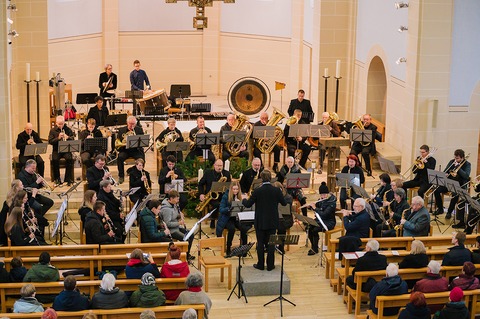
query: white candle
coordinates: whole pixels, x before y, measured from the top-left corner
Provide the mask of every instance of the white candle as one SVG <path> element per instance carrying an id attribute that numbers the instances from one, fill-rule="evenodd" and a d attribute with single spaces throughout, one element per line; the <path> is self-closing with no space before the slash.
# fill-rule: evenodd
<path id="1" fill-rule="evenodd" d="M 340 78 L 340 68 L 341 62 L 342 61 L 338 60 L 336 62 L 336 76 L 334 77 L 339 78 Z"/>
<path id="2" fill-rule="evenodd" d="M 311 166 L 311 167 L 313 171 L 316 167 L 316 162 L 314 161 L 312 161 Z"/>
<path id="3" fill-rule="evenodd" d="M 227 171 L 229 171 L 230 165 L 230 161 L 227 159 L 224 164 L 224 169 Z"/>
<path id="4" fill-rule="evenodd" d="M 328 68 L 325 68 L 324 71 L 324 76 L 325 78 L 328 77 Z"/>
<path id="5" fill-rule="evenodd" d="M 39 82 L 40 80 L 40 72 L 37 71 L 36 74 L 36 81 Z"/>
<path id="6" fill-rule="evenodd" d="M 198 180 L 199 182 L 202 178 L 203 176 L 203 172 L 204 173 L 202 168 L 201 167 L 198 171 Z"/>
<path id="7" fill-rule="evenodd" d="M 26 63 L 26 81 L 29 82 L 30 82 L 30 63 Z"/>

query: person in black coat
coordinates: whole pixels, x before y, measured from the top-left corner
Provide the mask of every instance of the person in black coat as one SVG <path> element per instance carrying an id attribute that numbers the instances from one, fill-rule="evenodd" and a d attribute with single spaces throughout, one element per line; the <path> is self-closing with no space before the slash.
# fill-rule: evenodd
<path id="1" fill-rule="evenodd" d="M 87 121 L 91 118 L 95 119 L 96 127 L 100 126 L 104 126 L 106 118 L 108 117 L 109 113 L 108 109 L 107 108 L 104 104 L 104 100 L 102 96 L 96 96 L 94 100 L 94 101 L 96 105 L 91 108 L 90 109 L 87 115 Z"/>
<path id="2" fill-rule="evenodd" d="M 302 89 L 300 89 L 297 94 L 297 98 L 291 100 L 289 106 L 288 111 L 287 111 L 289 116 L 293 116 L 294 114 L 294 110 L 298 109 L 302 111 L 302 113 L 313 114 L 313 110 L 312 109 L 310 100 L 304 98 L 306 92 Z M 306 124 L 310 124 L 310 119 L 306 119 Z M 313 115 L 312 118 L 313 120 Z"/>
<path id="3" fill-rule="evenodd" d="M 398 275 L 398 265 L 391 263 L 386 267 L 386 277 L 377 283 L 371 290 L 369 294 L 370 302 L 370 308 L 374 314 L 378 314 L 378 309 L 376 306 L 376 300 L 377 296 L 395 295 L 399 295 L 407 293 L 408 291 L 407 283 Z M 390 316 L 397 315 L 399 311 L 400 307 L 388 307 L 383 309 L 383 316 Z"/>
<path id="4" fill-rule="evenodd" d="M 406 192 L 410 188 L 419 187 L 418 191 L 418 195 L 423 198 L 425 193 L 431 186 L 428 181 L 428 169 L 434 170 L 436 165 L 436 159 L 432 157 L 432 154 L 430 154 L 430 150 L 428 145 L 421 145 L 420 148 L 420 156 L 415 160 L 416 165 L 412 166 L 412 172 L 415 176 L 413 180 L 405 181 L 403 184 L 403 188 Z"/>
<path id="5" fill-rule="evenodd" d="M 410 302 L 407 304 L 405 309 L 399 314 L 398 319 L 431 319 L 431 315 L 430 310 L 427 306 L 426 300 L 424 294 L 421 292 L 412 292 L 410 296 Z"/>
<path id="6" fill-rule="evenodd" d="M 325 182 L 322 182 L 319 188 L 320 199 L 315 205 L 315 213 L 319 215 L 328 230 L 334 229 L 336 222 L 336 217 L 335 213 L 336 209 L 336 198 L 329 190 Z M 320 226 L 313 226 L 309 225 L 308 233 L 308 237 L 311 243 L 311 248 L 308 252 L 308 255 L 316 255 L 319 251 L 319 232 L 325 232 L 325 229 L 315 215 L 315 220 Z M 309 207 L 313 208 L 313 204 Z"/>
<path id="7" fill-rule="evenodd" d="M 253 182 L 257 177 L 258 179 L 260 174 L 263 170 L 263 168 L 261 164 L 261 160 L 258 158 L 253 158 L 252 162 L 251 163 L 251 168 L 250 168 L 243 172 L 242 176 L 240 180 L 241 193 L 246 194 L 250 192 Z"/>
<path id="8" fill-rule="evenodd" d="M 449 248 L 450 251 L 446 254 L 445 254 L 442 262 L 442 266 L 460 266 L 467 262 L 472 262 L 472 255 L 469 249 L 465 248 L 464 244 L 466 239 L 466 234 L 462 232 L 455 232 L 452 238 L 452 243 L 454 246 Z"/>
<path id="9" fill-rule="evenodd" d="M 206 157 L 210 163 L 210 165 L 213 165 L 215 161 L 215 156 L 211 150 L 211 145 L 198 145 L 196 140 L 197 134 L 207 134 L 212 133 L 211 129 L 205 126 L 205 120 L 203 116 L 198 116 L 196 120 L 197 126 L 190 131 L 189 136 L 189 142 L 194 144 L 191 147 L 191 151 L 187 154 L 187 159 L 192 159 L 197 156 L 204 157 L 204 151 L 207 151 Z"/>
<path id="10" fill-rule="evenodd" d="M 86 170 L 86 176 L 89 190 L 93 190 L 98 193 L 100 189 L 100 182 L 110 180 L 111 174 L 109 171 L 108 166 L 106 166 L 106 157 L 100 154 L 95 157 L 95 162 L 93 166 Z"/>
<path id="11" fill-rule="evenodd" d="M 379 245 L 378 241 L 372 239 L 367 242 L 365 251 L 367 252 L 363 256 L 358 259 L 353 270 L 351 275 L 346 278 L 346 283 L 351 289 L 356 289 L 356 283 L 354 282 L 354 278 L 355 272 L 360 271 L 372 271 L 385 269 L 387 266 L 387 260 L 386 256 L 378 253 Z M 362 283 L 362 291 L 369 292 L 373 287 L 376 283 L 375 280 L 369 278 L 366 283 Z"/>
<path id="12" fill-rule="evenodd" d="M 114 194 L 112 189 L 112 185 L 110 181 L 107 180 L 100 183 L 100 189 L 97 195 L 98 200 L 103 201 L 106 206 L 106 211 L 109 217 L 113 223 L 114 227 L 112 227 L 115 233 L 116 237 L 122 238 L 122 243 L 125 238 L 124 231 L 124 226 L 125 224 L 124 219 L 124 215 L 122 207 L 123 197 L 117 198 Z"/>
<path id="13" fill-rule="evenodd" d="M 426 249 L 423 243 L 419 240 L 412 241 L 410 254 L 405 256 L 403 260 L 399 264 L 399 269 L 414 268 L 420 268 L 427 267 L 429 262 L 429 257 L 426 253 Z M 417 280 L 415 279 L 410 279 L 406 281 L 410 290 L 413 288 Z"/>
<path id="14" fill-rule="evenodd" d="M 66 162 L 66 166 L 64 182 L 66 182 L 69 186 L 73 184 L 74 180 L 74 164 L 72 152 L 59 153 L 59 146 L 58 148 L 59 141 L 72 140 L 74 139 L 74 133 L 69 127 L 65 125 L 65 121 L 63 116 L 56 116 L 56 123 L 55 127 L 50 130 L 48 138 L 48 142 L 53 146 L 52 156 L 52 160 L 51 160 L 53 172 L 52 173 L 55 184 L 59 185 L 61 184 L 60 175 L 60 159 L 65 158 Z"/>
<path id="15" fill-rule="evenodd" d="M 139 158 L 145 159 L 145 155 L 143 147 L 133 148 L 126 149 L 126 145 L 118 148 L 118 154 L 117 163 L 119 178 L 119 182 L 121 185 L 124 181 L 125 172 L 124 171 L 124 161 L 129 158 L 134 158 L 135 160 Z M 127 126 L 120 128 L 118 133 L 117 140 L 121 141 L 126 143 L 127 137 L 129 135 L 144 135 L 143 127 L 137 126 L 137 119 L 133 116 L 129 116 L 127 119 Z"/>
<path id="16" fill-rule="evenodd" d="M 87 213 L 85 220 L 85 224 L 86 244 L 107 244 L 111 243 L 120 242 L 120 239 L 115 237 L 115 233 L 108 224 L 105 217 L 106 212 L 105 207 L 105 203 L 101 201 L 97 201 L 93 207 L 93 211 Z"/>
<path id="17" fill-rule="evenodd" d="M 294 136 L 290 137 L 290 124 L 287 123 L 284 128 L 284 137 L 286 141 L 287 146 L 287 150 L 288 156 L 295 157 L 295 153 L 297 149 L 301 150 L 302 154 L 298 164 L 302 167 L 305 168 L 306 163 L 309 155 L 311 151 L 311 146 L 305 142 L 308 137 L 304 136 Z M 306 120 L 302 118 L 302 111 L 298 109 L 294 110 L 292 118 L 296 118 L 296 124 L 309 124 Z"/>
<path id="18" fill-rule="evenodd" d="M 113 68 L 111 64 L 106 64 L 104 70 L 105 68 L 105 72 L 101 73 L 100 72 L 98 86 L 100 90 L 99 95 L 104 98 L 110 98 L 116 95 L 113 93 L 108 93 L 108 91 L 116 90 L 117 86 L 117 76 L 116 74 L 112 72 Z M 112 100 L 110 100 L 110 109 L 113 110 L 116 109 Z"/>
<path id="19" fill-rule="evenodd" d="M 293 174 L 302 173 L 299 165 L 295 164 L 295 160 L 293 156 L 289 156 L 285 161 L 285 165 L 283 165 L 279 172 L 276 176 L 278 181 L 284 185 L 287 183 L 286 178 L 289 173 Z M 303 216 L 307 216 L 306 198 L 301 188 L 287 188 L 287 192 L 291 195 L 293 199 L 297 199 L 301 206 L 305 206 L 301 209 Z"/>
<path id="20" fill-rule="evenodd" d="M 358 174 L 360 179 L 360 185 L 356 185 L 359 186 L 365 182 L 365 178 L 357 156 L 355 154 L 351 154 L 347 156 L 347 165 L 342 168 L 341 173 Z M 352 188 L 348 185 L 341 185 L 340 186 L 338 182 L 337 185 L 341 188 L 340 193 L 340 204 L 342 209 L 346 209 L 347 205 L 346 201 L 348 198 L 347 189 L 351 190 L 350 191 L 350 198 L 354 199 L 360 197 L 359 195 L 354 192 Z"/>
<path id="21" fill-rule="evenodd" d="M 129 175 L 129 188 L 140 187 L 136 192 L 129 196 L 130 200 L 135 204 L 138 200 L 142 200 L 151 193 L 152 183 L 150 178 L 150 174 L 144 168 L 144 163 L 145 163 L 143 159 L 140 158 L 135 161 L 135 165 L 128 169 L 127 172 Z M 147 191 L 145 184 L 147 184 L 150 191 Z"/>
<path id="22" fill-rule="evenodd" d="M 354 203 L 353 207 L 353 211 L 342 210 L 343 216 L 343 222 L 345 230 L 346 230 L 345 237 L 350 236 L 358 238 L 365 238 L 369 237 L 369 229 L 370 217 L 368 213 L 365 208 L 367 204 L 363 198 L 357 198 Z"/>
<path id="23" fill-rule="evenodd" d="M 36 160 L 38 173 L 42 176 L 44 176 L 45 163 L 40 155 L 32 156 L 24 156 L 25 148 L 28 145 L 35 144 L 39 144 L 43 143 L 38 133 L 33 130 L 33 126 L 31 123 L 27 123 L 25 127 L 24 131 L 18 134 L 16 143 L 16 147 L 19 151 L 19 162 L 23 167 L 28 159 L 32 159 Z"/>
<path id="24" fill-rule="evenodd" d="M 253 267 L 262 271 L 265 267 L 264 250 L 267 246 L 267 270 L 270 271 L 275 268 L 275 249 L 274 245 L 269 244 L 269 240 L 270 236 L 275 234 L 279 224 L 278 204 L 285 206 L 287 203 L 280 189 L 275 187 L 270 183 L 271 179 L 271 174 L 269 170 L 265 170 L 259 175 L 263 182 L 262 186 L 254 190 L 250 198 L 242 201 L 243 205 L 248 208 L 253 206 L 255 203 L 255 215 L 254 224 L 256 232 L 257 242 L 257 255 L 258 261 Z"/>
<path id="25" fill-rule="evenodd" d="M 398 188 L 393 191 L 394 195 L 394 200 L 390 201 L 391 202 L 384 201 L 383 206 L 388 213 L 389 218 L 385 222 L 380 225 L 378 225 L 374 234 L 374 237 L 396 237 L 396 230 L 393 228 L 397 225 L 399 225 L 401 220 L 403 211 L 410 208 L 410 206 L 406 199 L 406 191 L 402 188 Z"/>
<path id="26" fill-rule="evenodd" d="M 184 174 L 182 169 L 176 166 L 176 158 L 170 154 L 166 159 L 166 166 L 162 167 L 159 173 L 158 182 L 159 184 L 160 194 L 167 194 L 172 188 L 172 180 L 184 180 L 184 187 L 187 180 Z M 187 204 L 188 200 L 187 193 L 180 193 L 180 201 L 179 205 L 181 210 L 183 210 Z"/>
<path id="27" fill-rule="evenodd" d="M 376 153 L 375 141 L 377 133 L 377 127 L 371 123 L 371 114 L 364 114 L 362 118 L 363 120 L 363 125 L 365 130 L 372 130 L 372 141 L 366 145 L 366 143 L 360 142 L 353 142 L 351 149 L 353 153 L 357 155 L 361 154 L 365 164 L 365 168 L 367 172 L 367 176 L 372 176 L 370 160 L 370 155 L 374 156 Z"/>
<path id="28" fill-rule="evenodd" d="M 182 151 L 167 151 L 168 144 L 171 142 L 183 142 L 184 139 L 180 130 L 176 126 L 176 120 L 173 118 L 168 118 L 167 123 L 168 127 L 161 132 L 155 139 L 156 142 L 165 143 L 165 144 L 161 150 L 162 162 L 162 166 L 165 167 L 166 165 L 166 160 L 169 155 L 175 156 L 178 161 L 183 161 L 183 155 Z"/>
<path id="29" fill-rule="evenodd" d="M 91 168 L 94 164 L 94 160 L 91 158 L 94 157 L 100 153 L 104 152 L 97 152 L 90 150 L 85 149 L 85 140 L 93 138 L 102 138 L 103 136 L 101 131 L 96 128 L 96 122 L 94 118 L 89 118 L 87 121 L 87 127 L 83 130 L 79 132 L 79 138 L 82 142 L 82 151 L 80 155 L 83 165 L 85 165 L 86 169 Z"/>

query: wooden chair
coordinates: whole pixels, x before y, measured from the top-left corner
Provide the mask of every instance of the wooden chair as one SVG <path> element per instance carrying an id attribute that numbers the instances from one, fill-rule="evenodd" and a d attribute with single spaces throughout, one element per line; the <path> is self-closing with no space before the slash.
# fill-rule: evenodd
<path id="1" fill-rule="evenodd" d="M 224 280 L 224 269 L 228 267 L 228 289 L 231 289 L 232 279 L 232 266 L 230 262 L 224 257 L 225 251 L 225 242 L 223 237 L 218 237 L 214 238 L 201 239 L 199 242 L 199 248 L 198 252 L 199 256 L 198 261 L 198 268 L 201 272 L 201 267 L 205 268 L 205 292 L 208 292 L 209 272 L 210 269 L 221 268 L 221 274 L 220 279 L 222 283 Z M 205 249 L 208 248 L 218 255 L 205 255 Z"/>

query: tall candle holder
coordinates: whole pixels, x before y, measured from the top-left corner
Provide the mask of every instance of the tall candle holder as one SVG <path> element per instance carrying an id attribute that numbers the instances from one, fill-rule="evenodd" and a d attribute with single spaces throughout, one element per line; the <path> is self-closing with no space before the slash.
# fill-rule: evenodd
<path id="1" fill-rule="evenodd" d="M 32 80 L 28 79 L 24 81 L 26 84 L 27 103 L 27 122 L 30 122 L 30 85 L 31 81 Z"/>
<path id="2" fill-rule="evenodd" d="M 37 115 L 37 131 L 40 136 L 40 106 L 39 89 L 39 83 L 42 81 L 39 79 L 34 80 L 34 81 L 36 84 L 36 97 Z"/>
<path id="3" fill-rule="evenodd" d="M 339 80 L 343 77 L 335 77 L 337 76 L 333 77 L 336 79 L 336 90 L 335 107 L 335 113 L 339 114 L 338 113 L 338 103 L 339 87 Z"/>
<path id="4" fill-rule="evenodd" d="M 325 80 L 324 98 L 324 112 L 327 112 L 327 95 L 328 79 L 331 77 L 327 75 L 327 76 L 324 75 L 323 77 Z"/>

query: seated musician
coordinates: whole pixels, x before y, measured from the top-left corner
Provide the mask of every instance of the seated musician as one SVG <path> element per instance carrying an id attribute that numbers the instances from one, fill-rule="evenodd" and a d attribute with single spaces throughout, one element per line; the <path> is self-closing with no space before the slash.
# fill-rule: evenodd
<path id="1" fill-rule="evenodd" d="M 296 164 L 294 158 L 291 156 L 287 157 L 285 165 L 281 168 L 279 173 L 277 175 L 277 181 L 285 185 L 287 182 L 287 176 L 290 172 L 292 174 L 301 173 L 300 166 Z M 287 188 L 287 193 L 291 195 L 295 199 L 299 201 L 301 206 L 304 206 L 306 203 L 306 199 L 301 188 Z M 307 208 L 306 206 L 302 208 L 302 215 L 307 216 Z"/>
<path id="2" fill-rule="evenodd" d="M 111 177 L 111 173 L 109 171 L 108 166 L 106 166 L 106 157 L 100 154 L 95 157 L 95 161 L 94 165 L 87 170 L 86 175 L 88 185 L 88 189 L 93 190 L 98 193 L 100 189 L 100 182 L 105 181 L 109 181 Z"/>
<path id="3" fill-rule="evenodd" d="M 215 156 L 211 150 L 211 145 L 196 145 L 196 138 L 197 134 L 203 134 L 212 133 L 211 129 L 205 126 L 205 120 L 202 116 L 198 116 L 196 120 L 197 126 L 191 130 L 189 134 L 189 139 L 191 144 L 191 151 L 187 154 L 187 159 L 192 159 L 196 157 L 203 157 L 205 150 L 208 154 L 206 156 L 211 165 L 213 165 L 215 161 Z"/>
<path id="4" fill-rule="evenodd" d="M 97 201 L 96 192 L 92 190 L 86 190 L 84 193 L 84 197 L 82 205 L 78 210 L 78 214 L 80 215 L 82 223 L 83 223 L 83 227 L 80 229 L 82 233 L 84 232 L 85 220 L 86 216 L 88 213 L 93 211 L 93 207 L 96 201 Z"/>
<path id="5" fill-rule="evenodd" d="M 220 203 L 221 195 L 220 193 L 218 199 L 212 199 L 210 191 L 212 187 L 213 182 L 219 182 L 217 181 L 227 182 L 231 182 L 231 177 L 230 172 L 223 169 L 223 162 L 221 159 L 217 159 L 213 167 L 213 170 L 207 170 L 203 176 L 200 180 L 198 186 L 198 190 L 200 198 L 200 202 L 202 202 L 207 198 L 211 198 L 209 203 L 212 208 L 218 208 Z M 215 230 L 215 219 L 218 218 L 218 209 L 211 216 L 210 228 Z M 206 196 L 209 195 L 209 197 Z"/>
<path id="6" fill-rule="evenodd" d="M 280 161 L 280 148 L 278 145 L 274 145 L 272 150 L 274 155 L 274 163 L 272 169 L 275 173 L 278 173 L 278 165 Z M 266 112 L 262 112 L 260 116 L 260 120 L 255 123 L 254 126 L 266 126 L 269 120 L 268 115 Z M 257 143 L 254 143 L 253 156 L 261 159 L 262 157 L 262 151 L 257 147 Z"/>
<path id="7" fill-rule="evenodd" d="M 99 74 L 99 81 L 98 85 L 100 90 L 99 95 L 105 99 L 106 98 L 111 98 L 115 96 L 115 94 L 114 93 L 110 93 L 107 91 L 115 90 L 117 87 L 117 76 L 116 74 L 112 72 L 113 68 L 112 64 L 106 64 L 104 70 L 105 68 L 105 72 Z M 113 110 L 116 109 L 112 100 L 110 100 L 110 109 Z"/>
<path id="8" fill-rule="evenodd" d="M 348 211 L 342 208 L 343 220 L 343 224 L 346 232 L 345 237 L 365 238 L 369 237 L 369 222 L 370 218 L 366 208 L 367 202 L 362 198 L 357 198 L 354 202 L 353 207 L 353 211 Z"/>
<path id="9" fill-rule="evenodd" d="M 314 206 L 312 204 L 310 205 L 320 217 L 328 230 L 334 229 L 336 222 L 336 217 L 335 213 L 336 209 L 336 196 L 329 192 L 329 190 L 325 182 L 322 182 L 319 188 L 320 200 L 316 202 Z M 317 254 L 322 247 L 319 248 L 319 232 L 324 232 L 326 231 L 315 215 L 315 220 L 320 226 L 313 226 L 309 225 L 308 236 L 311 244 L 311 248 L 308 252 L 308 256 Z"/>
<path id="10" fill-rule="evenodd" d="M 334 137 L 339 137 L 341 132 L 340 133 L 340 129 L 337 124 L 333 119 L 334 118 L 330 118 L 330 113 L 328 112 L 323 112 L 322 115 L 322 121 L 318 124 L 321 125 L 328 125 L 330 130 L 330 135 Z M 326 153 L 327 148 L 322 144 L 318 141 L 319 157 L 319 173 L 321 173 L 323 169 L 323 164 L 325 159 Z"/>
<path id="11" fill-rule="evenodd" d="M 411 180 L 403 182 L 403 187 L 407 193 L 409 188 L 419 187 L 418 191 L 418 195 L 423 198 L 425 193 L 431 186 L 428 181 L 427 169 L 434 170 L 436 165 L 436 159 L 432 157 L 432 154 L 430 154 L 430 150 L 428 145 L 421 145 L 420 148 L 420 155 L 415 161 L 415 163 L 412 167 L 412 172 L 416 176 Z"/>
<path id="12" fill-rule="evenodd" d="M 88 212 L 85 218 L 85 226 L 84 226 L 86 237 L 86 244 L 99 244 L 120 243 L 122 238 L 116 236 L 111 223 L 107 221 L 106 211 L 105 207 L 106 207 L 105 203 L 101 201 L 97 201 L 93 206 L 93 211 Z"/>
<path id="13" fill-rule="evenodd" d="M 252 190 L 253 192 L 252 186 L 255 179 L 258 179 L 260 174 L 263 170 L 263 168 L 261 164 L 261 160 L 256 157 L 252 160 L 251 167 L 244 172 L 242 174 L 240 181 L 241 193 L 246 194 L 250 194 Z"/>
<path id="14" fill-rule="evenodd" d="M 46 244 L 41 237 L 36 236 L 32 225 L 25 227 L 26 222 L 23 221 L 24 215 L 24 210 L 20 207 L 17 206 L 12 209 L 9 215 L 6 220 L 5 225 L 5 231 L 7 235 L 10 238 L 12 246 L 31 246 L 46 245 Z"/>
<path id="15" fill-rule="evenodd" d="M 363 160 L 365 164 L 365 168 L 367 172 L 367 176 L 371 176 L 372 173 L 370 161 L 370 155 L 374 156 L 376 153 L 375 140 L 377 132 L 377 127 L 371 123 L 371 114 L 364 114 L 362 118 L 363 120 L 363 125 L 365 130 L 371 130 L 373 133 L 371 142 L 367 144 L 368 143 L 357 142 L 353 142 L 351 150 L 357 156 L 361 153 Z"/>
<path id="16" fill-rule="evenodd" d="M 0 214 L 0 225 L 5 225 L 5 222 L 10 211 L 14 204 L 14 198 L 19 191 L 23 189 L 23 185 L 21 181 L 15 178 L 11 183 L 11 187 L 7 194 L 6 199 L 3 204 Z M 0 226 L 0 245 L 4 246 L 8 245 L 7 235 L 4 227 Z M 27 198 L 28 201 L 28 195 Z"/>
<path id="17" fill-rule="evenodd" d="M 100 189 L 97 195 L 98 200 L 104 202 L 105 204 L 106 211 L 114 226 L 112 227 L 115 233 L 115 237 L 122 238 L 122 243 L 125 239 L 124 228 L 124 221 L 125 215 L 123 211 L 123 198 L 121 195 L 119 200 L 114 194 L 112 188 L 112 184 L 110 180 L 105 180 L 100 182 Z"/>
<path id="18" fill-rule="evenodd" d="M 43 143 L 38 133 L 33 130 L 33 126 L 30 122 L 25 125 L 24 131 L 18 134 L 16 143 L 16 147 L 19 151 L 19 161 L 22 166 L 24 166 L 28 159 L 34 159 L 37 164 L 38 173 L 42 176 L 44 176 L 44 172 L 45 166 L 43 159 L 40 155 L 32 156 L 34 155 L 28 156 L 24 156 L 26 145 L 39 144 Z"/>
<path id="19" fill-rule="evenodd" d="M 154 199 L 148 202 L 146 207 L 141 211 L 139 219 L 141 236 L 142 242 L 171 242 L 172 238 L 168 229 L 164 225 L 160 226 L 157 221 L 157 217 L 160 214 L 161 204 L 160 200 Z"/>
<path id="20" fill-rule="evenodd" d="M 242 198 L 240 190 L 240 185 L 238 181 L 233 181 L 230 185 L 229 189 L 223 194 L 219 208 L 219 217 L 216 229 L 216 237 L 223 237 L 223 230 L 226 228 L 228 231 L 227 235 L 226 250 L 226 255 L 230 257 L 232 244 L 236 229 L 240 229 L 240 245 L 244 245 L 247 244 L 247 233 L 251 226 L 252 225 L 246 225 L 238 221 L 236 215 L 232 216 L 232 202 L 241 202 Z"/>
<path id="21" fill-rule="evenodd" d="M 303 137 L 299 136 L 295 137 L 289 137 L 290 129 L 290 125 L 297 124 L 308 124 L 306 120 L 302 119 L 302 110 L 296 109 L 293 114 L 293 117 L 289 119 L 284 129 L 284 136 L 287 143 L 287 148 L 288 156 L 295 157 L 295 151 L 298 149 L 302 151 L 302 154 L 300 159 L 299 164 L 302 168 L 305 168 L 306 163 L 308 159 L 311 149 L 310 145 L 306 143 L 307 137 Z M 295 123 L 288 124 L 293 121 Z"/>
<path id="22" fill-rule="evenodd" d="M 151 193 L 152 185 L 149 172 L 144 169 L 144 163 L 145 163 L 143 159 L 140 158 L 135 161 L 135 165 L 128 169 L 127 172 L 129 175 L 129 188 L 140 187 L 137 191 L 129 196 L 130 200 L 135 204 L 138 200 L 142 200 Z"/>
<path id="23" fill-rule="evenodd" d="M 104 104 L 104 100 L 102 96 L 96 96 L 94 100 L 95 106 L 91 107 L 87 115 L 87 122 L 89 118 L 95 119 L 95 121 L 96 127 L 100 126 L 104 126 L 105 121 L 109 114 L 109 112 L 107 108 Z"/>
<path id="24" fill-rule="evenodd" d="M 357 156 L 353 154 L 349 154 L 347 158 L 347 165 L 342 168 L 341 173 L 358 174 L 360 178 L 360 184 L 362 184 L 366 181 Z M 346 200 L 349 198 L 354 199 L 359 197 L 349 186 L 343 185 L 337 185 L 341 187 L 340 196 L 340 202 L 342 210 L 347 208 Z M 350 194 L 347 198 L 347 187 Z"/>
<path id="25" fill-rule="evenodd" d="M 183 161 L 183 156 L 182 151 L 174 152 L 176 151 L 167 151 L 167 147 L 170 142 L 183 142 L 184 140 L 183 136 L 179 129 L 175 127 L 177 121 L 173 118 L 169 118 L 167 121 L 168 127 L 159 134 L 155 140 L 157 144 L 157 148 L 160 152 L 162 157 L 162 166 L 165 167 L 166 165 L 166 160 L 167 156 L 171 155 L 176 157 L 179 161 Z"/>
<path id="26" fill-rule="evenodd" d="M 416 196 L 412 198 L 412 202 L 410 211 L 406 211 L 403 215 L 400 221 L 400 225 L 403 225 L 403 237 L 409 237 L 428 236 L 430 229 L 430 216 L 427 209 L 424 206 L 424 200 L 420 196 Z"/>
<path id="27" fill-rule="evenodd" d="M 291 100 L 289 106 L 288 111 L 288 115 L 293 117 L 296 109 L 302 111 L 302 113 L 313 113 L 313 111 L 311 105 L 310 100 L 304 98 L 306 92 L 302 89 L 300 89 L 297 94 L 297 98 Z M 306 124 L 310 124 L 310 120 L 306 120 Z"/>
<path id="28" fill-rule="evenodd" d="M 234 143 L 227 143 L 224 138 L 224 134 L 231 131 L 235 125 L 236 121 L 236 115 L 231 113 L 227 115 L 227 123 L 221 127 L 220 132 L 220 141 L 223 145 L 222 150 L 222 160 L 225 161 L 231 157 L 233 156 L 237 156 L 239 157 L 248 159 L 249 155 L 248 153 L 247 144 L 243 145 L 241 145 L 237 151 L 238 151 L 238 155 L 232 155 L 231 151 L 233 150 L 229 149 L 228 150 L 228 145 L 232 145 Z"/>
<path id="29" fill-rule="evenodd" d="M 52 156 L 52 160 L 51 160 L 53 172 L 52 172 L 54 183 L 57 185 L 61 185 L 62 183 L 60 179 L 60 159 L 65 158 L 66 162 L 66 166 L 64 182 L 66 182 L 70 187 L 74 182 L 74 165 L 73 156 L 71 152 L 59 153 L 59 146 L 58 148 L 59 141 L 73 140 L 74 136 L 73 132 L 69 127 L 65 125 L 65 121 L 63 116 L 56 116 L 56 123 L 55 127 L 50 130 L 49 134 L 48 141 L 53 147 Z"/>
<path id="30" fill-rule="evenodd" d="M 390 176 L 386 173 L 382 173 L 379 177 L 381 186 L 378 188 L 376 194 L 370 194 L 370 203 L 373 213 L 375 220 L 371 220 L 371 229 L 375 232 L 378 225 L 382 224 L 384 220 L 381 215 L 382 213 L 380 208 L 383 207 L 383 201 L 391 202 L 394 197 L 393 192 L 391 188 L 391 180 Z"/>
<path id="31" fill-rule="evenodd" d="M 82 142 L 82 151 L 80 155 L 83 164 L 85 165 L 86 169 L 90 168 L 94 165 L 94 161 L 91 159 L 97 155 L 93 151 L 85 150 L 85 140 L 92 138 L 99 138 L 103 137 L 101 132 L 96 128 L 96 122 L 94 118 L 89 118 L 87 121 L 87 128 L 79 132 L 79 138 Z"/>
<path id="32" fill-rule="evenodd" d="M 183 241 L 184 236 L 188 233 L 185 222 L 183 214 L 180 209 L 178 204 L 180 198 L 179 193 L 175 190 L 171 190 L 167 195 L 167 196 L 162 202 L 160 212 L 161 218 L 165 223 L 170 232 L 170 236 L 174 239 L 178 240 Z M 192 260 L 196 257 L 190 255 L 190 251 L 194 236 L 190 236 L 188 240 L 187 260 Z"/>
<path id="33" fill-rule="evenodd" d="M 176 165 L 176 158 L 170 154 L 166 159 L 166 165 L 160 170 L 159 177 L 158 181 L 160 190 L 160 194 L 167 194 L 170 189 L 171 189 L 173 180 L 183 180 L 185 184 L 187 180 L 181 168 Z M 183 210 L 186 205 L 188 201 L 187 193 L 180 193 L 180 209 Z"/>
<path id="34" fill-rule="evenodd" d="M 19 174 L 19 179 L 22 183 L 24 188 L 30 188 L 32 192 L 29 192 L 28 199 L 29 204 L 31 208 L 35 210 L 35 213 L 43 217 L 47 211 L 54 205 L 54 201 L 51 199 L 39 193 L 39 189 L 44 188 L 46 181 L 40 176 L 36 174 L 36 169 L 37 165 L 34 159 L 29 159 L 26 163 L 24 168 Z"/>
<path id="35" fill-rule="evenodd" d="M 448 178 L 452 180 L 458 181 L 461 187 L 468 190 L 471 170 L 471 164 L 465 157 L 465 153 L 461 148 L 454 151 L 454 159 L 450 160 L 444 172 L 447 173 Z M 434 214 L 439 215 L 444 213 L 444 207 L 441 195 L 447 193 L 448 189 L 444 186 L 438 186 L 434 193 L 437 210 Z M 458 201 L 458 194 L 454 194 L 450 201 L 450 203 L 445 218 L 449 219 Z M 465 228 L 464 213 L 459 215 L 457 211 L 457 216 L 458 224 L 451 227 L 455 228 Z"/>
<path id="36" fill-rule="evenodd" d="M 374 232 L 374 237 L 396 237 L 396 230 L 393 228 L 397 225 L 400 225 L 400 221 L 404 210 L 409 209 L 410 205 L 408 203 L 406 198 L 406 194 L 405 190 L 401 188 L 397 188 L 393 193 L 395 198 L 391 201 L 383 201 L 383 206 L 388 214 L 386 222 L 382 223 L 383 224 L 377 226 Z"/>
<path id="37" fill-rule="evenodd" d="M 143 147 L 133 148 L 126 149 L 126 144 L 127 136 L 136 135 L 144 135 L 143 127 L 137 126 L 137 119 L 133 116 L 129 116 L 127 119 L 127 126 L 119 129 L 117 140 L 121 146 L 117 149 L 118 153 L 117 163 L 119 178 L 119 182 L 121 185 L 124 181 L 125 172 L 124 171 L 124 161 L 129 158 L 134 158 L 135 160 L 139 158 L 145 159 L 145 155 Z"/>

